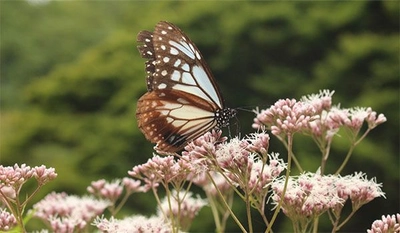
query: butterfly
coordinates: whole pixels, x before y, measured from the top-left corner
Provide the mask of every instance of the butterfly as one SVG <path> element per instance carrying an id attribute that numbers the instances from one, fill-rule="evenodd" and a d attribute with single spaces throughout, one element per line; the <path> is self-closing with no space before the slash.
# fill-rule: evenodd
<path id="1" fill-rule="evenodd" d="M 147 92 L 138 100 L 136 114 L 138 126 L 149 142 L 156 143 L 155 150 L 160 153 L 167 154 L 173 154 L 183 149 L 188 143 L 204 134 L 211 129 L 224 127 L 229 125 L 229 120 L 236 115 L 236 109 L 226 108 L 215 80 L 200 52 L 195 45 L 177 26 L 165 21 L 161 21 L 155 27 L 154 32 L 140 31 L 137 37 L 138 47 L 141 57 L 147 59 L 145 63 Z"/>

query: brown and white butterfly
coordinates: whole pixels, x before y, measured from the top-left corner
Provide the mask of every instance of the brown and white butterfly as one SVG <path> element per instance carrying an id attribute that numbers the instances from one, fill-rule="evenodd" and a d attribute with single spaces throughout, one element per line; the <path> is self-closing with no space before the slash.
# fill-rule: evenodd
<path id="1" fill-rule="evenodd" d="M 141 56 L 146 59 L 146 70 L 147 92 L 138 100 L 136 114 L 138 126 L 148 140 L 157 144 L 155 148 L 159 153 L 172 154 L 182 149 L 191 141 L 199 137 L 211 129 L 224 127 L 228 125 L 230 119 L 236 115 L 236 109 L 225 108 L 223 100 L 212 74 L 196 46 L 177 26 L 161 20 L 156 26 L 154 32 L 142 31 L 137 35 L 137 42 L 142 43 L 138 47 Z"/>

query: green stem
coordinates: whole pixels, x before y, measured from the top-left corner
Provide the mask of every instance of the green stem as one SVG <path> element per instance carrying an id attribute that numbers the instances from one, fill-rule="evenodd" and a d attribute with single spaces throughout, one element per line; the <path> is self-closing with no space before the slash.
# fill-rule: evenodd
<path id="1" fill-rule="evenodd" d="M 331 141 L 330 139 L 322 152 L 323 153 L 322 157 L 323 155 L 321 162 L 320 173 L 322 176 L 325 172 L 326 163 L 328 159 L 330 151 L 332 139 Z"/>
<path id="2" fill-rule="evenodd" d="M 358 209 L 354 210 L 353 210 L 342 223 L 338 226 L 336 227 L 335 225 L 336 230 L 335 228 L 336 231 L 333 231 L 332 229 L 332 233 L 339 231 L 342 226 L 343 228 L 343 225 L 347 223 L 355 213 L 357 210 Z"/>
<path id="3" fill-rule="evenodd" d="M 217 191 L 218 195 L 220 196 L 223 203 L 236 223 L 242 231 L 242 232 L 246 232 L 245 228 L 243 226 L 235 215 L 230 207 L 223 196 L 223 195 L 216 184 L 212 178 L 210 173 L 208 172 L 207 171 L 207 175 L 209 179 L 210 179 L 213 184 L 213 185 Z"/>
<path id="4" fill-rule="evenodd" d="M 223 230 L 221 225 L 221 221 L 219 215 L 218 208 L 217 210 L 216 202 L 213 197 L 209 192 L 206 192 L 206 195 L 209 201 L 210 206 L 213 216 L 216 227 L 216 232 L 219 233 L 223 233 Z"/>
<path id="5" fill-rule="evenodd" d="M 314 220 L 313 229 L 313 233 L 317 233 L 318 231 L 318 230 L 319 216 L 318 218 L 317 216 Z"/>
<path id="6" fill-rule="evenodd" d="M 288 160 L 285 178 L 285 181 L 283 191 L 278 205 L 276 209 L 275 210 L 267 229 L 265 232 L 266 233 L 272 232 L 272 226 L 276 219 L 282 205 L 287 188 L 288 183 L 290 174 L 292 157 L 293 155 L 292 146 L 293 148 L 293 139 L 292 134 L 288 134 L 288 141 L 287 145 L 288 155 Z"/>
<path id="7" fill-rule="evenodd" d="M 157 204 L 160 208 L 160 210 L 162 213 L 165 219 L 169 219 L 167 217 L 167 215 L 163 209 L 161 207 L 161 202 L 157 193 L 157 191 L 155 187 L 152 187 L 152 190 L 153 194 L 155 197 Z"/>
<path id="8" fill-rule="evenodd" d="M 304 171 L 301 166 L 294 153 L 293 152 L 292 148 L 290 149 L 291 153 L 291 157 L 296 166 L 300 173 L 302 173 Z M 287 142 L 282 138 L 278 136 L 277 136 L 278 138 L 283 144 L 287 150 L 288 152 L 289 150 L 289 146 Z M 293 147 L 293 145 L 290 146 Z"/>
<path id="9" fill-rule="evenodd" d="M 253 232 L 252 223 L 251 211 L 250 198 L 249 200 L 250 195 L 249 194 L 245 194 L 246 198 L 245 203 L 246 201 L 246 205 L 247 219 L 248 223 L 249 231 L 251 233 Z"/>
<path id="10" fill-rule="evenodd" d="M 355 148 L 366 136 L 370 131 L 372 129 L 368 128 L 364 133 L 357 141 L 353 142 L 345 158 L 345 159 L 339 168 L 336 172 L 335 175 L 341 174 L 340 173 L 344 168 L 348 161 L 352 153 Z"/>
<path id="11" fill-rule="evenodd" d="M 341 174 L 340 173 L 344 168 L 350 158 L 351 155 L 355 147 L 355 144 L 352 144 L 344 160 L 341 165 L 335 173 L 335 175 Z"/>
<path id="12" fill-rule="evenodd" d="M 128 199 L 128 197 L 133 193 L 131 192 L 126 192 L 123 198 L 118 205 L 114 210 L 114 213 L 113 211 L 112 216 L 114 216 L 115 218 L 115 216 L 124 205 Z"/>

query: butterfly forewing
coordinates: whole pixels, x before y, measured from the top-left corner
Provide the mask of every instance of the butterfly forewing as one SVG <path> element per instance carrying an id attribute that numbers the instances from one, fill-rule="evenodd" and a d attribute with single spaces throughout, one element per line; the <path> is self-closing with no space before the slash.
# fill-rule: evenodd
<path id="1" fill-rule="evenodd" d="M 138 100 L 136 115 L 139 127 L 149 141 L 157 144 L 158 152 L 172 153 L 181 149 L 188 143 L 216 126 L 225 126 L 231 117 L 235 114 L 234 110 L 224 109 L 222 97 L 209 69 L 199 51 L 192 41 L 178 28 L 172 24 L 162 21 L 157 24 L 153 33 L 146 31 L 140 32 L 137 39 L 141 43 L 138 47 L 142 57 L 148 59 L 146 63 L 147 85 L 148 92 Z"/>
<path id="2" fill-rule="evenodd" d="M 177 27 L 167 22 L 160 22 L 156 27 L 152 38 L 155 57 L 154 56 L 155 71 L 153 74 L 152 89 L 176 89 L 196 95 L 213 103 L 219 108 L 223 108 L 223 102 L 211 73 L 208 67 L 194 43 Z"/>

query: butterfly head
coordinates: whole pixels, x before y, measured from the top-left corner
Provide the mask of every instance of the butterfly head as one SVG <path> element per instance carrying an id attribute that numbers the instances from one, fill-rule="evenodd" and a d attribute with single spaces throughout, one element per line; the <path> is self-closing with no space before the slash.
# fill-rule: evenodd
<path id="1" fill-rule="evenodd" d="M 218 128 L 222 128 L 228 126 L 231 118 L 235 117 L 237 113 L 236 109 L 228 108 L 223 108 L 225 109 L 221 109 L 215 112 L 215 118 L 217 122 L 217 126 Z"/>

